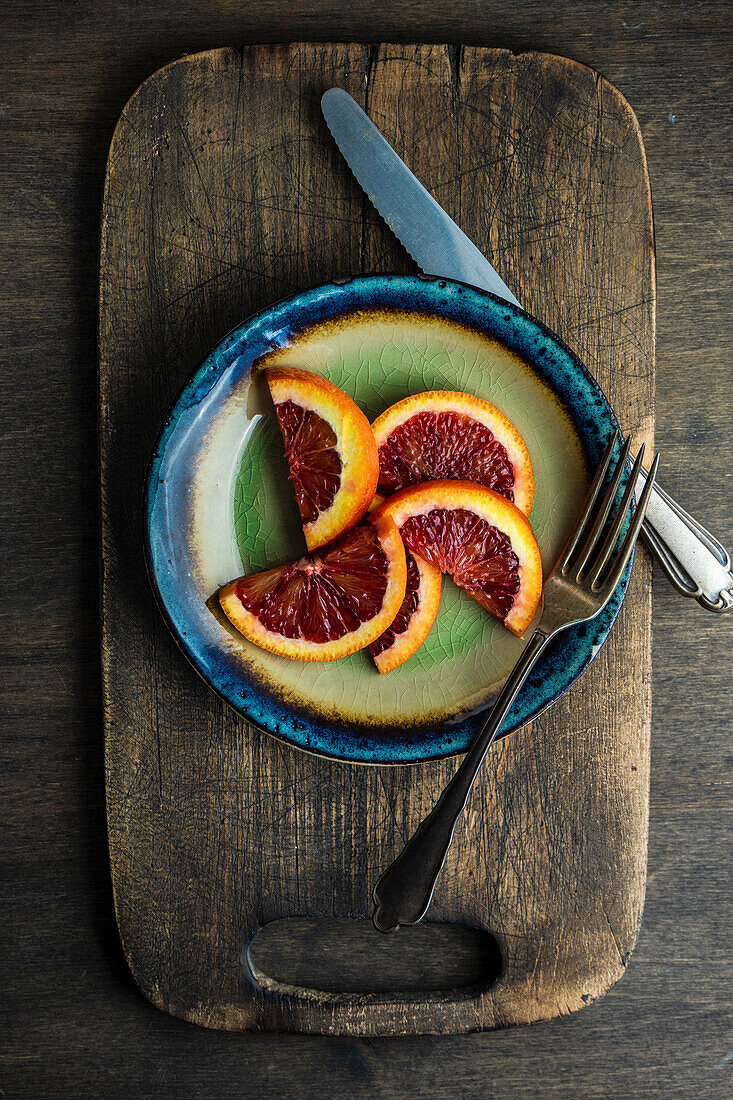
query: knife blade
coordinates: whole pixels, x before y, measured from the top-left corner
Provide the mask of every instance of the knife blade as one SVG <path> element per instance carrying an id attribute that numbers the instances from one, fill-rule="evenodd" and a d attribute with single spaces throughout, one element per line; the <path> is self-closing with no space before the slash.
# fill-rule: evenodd
<path id="1" fill-rule="evenodd" d="M 353 98 L 341 88 L 332 88 L 323 95 L 321 105 L 326 124 L 360 186 L 386 223 L 425 274 L 457 280 L 490 292 L 521 309 L 521 304 L 477 247 L 447 214 L 405 164 Z M 650 550 L 675 588 L 682 594 L 693 597 L 706 609 L 721 612 L 733 609 L 733 579 L 730 557 L 723 546 L 655 484 L 642 530 Z"/>
<path id="2" fill-rule="evenodd" d="M 486 290 L 520 307 L 520 303 L 477 247 L 450 218 L 399 157 L 374 124 L 348 93 L 333 87 L 322 96 L 322 111 L 330 131 L 361 187 L 387 224 L 425 274 L 452 278 Z"/>

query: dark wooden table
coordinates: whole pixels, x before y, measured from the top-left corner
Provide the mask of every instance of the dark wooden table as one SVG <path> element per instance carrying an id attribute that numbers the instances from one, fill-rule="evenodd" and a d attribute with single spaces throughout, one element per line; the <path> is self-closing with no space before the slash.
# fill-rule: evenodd
<path id="1" fill-rule="evenodd" d="M 629 99 L 641 122 L 654 191 L 658 265 L 658 443 L 664 455 L 664 485 L 731 547 L 731 311 L 733 23 L 729 4 L 715 3 L 610 5 L 470 2 L 341 5 L 315 0 L 305 9 L 273 0 L 134 4 L 69 0 L 63 5 L 4 0 L 0 86 L 0 278 L 4 397 L 0 407 L 4 597 L 0 621 L 5 719 L 2 738 L 3 838 L 0 860 L 3 1010 L 0 1097 L 378 1096 L 455 1097 L 719 1097 L 732 1095 L 729 828 L 730 656 L 733 626 L 678 598 L 658 575 L 654 582 L 654 721 L 648 892 L 642 935 L 627 974 L 608 996 L 576 1016 L 523 1030 L 468 1036 L 373 1041 L 223 1034 L 196 1029 L 157 1012 L 139 996 L 124 967 L 114 924 L 105 837 L 97 603 L 96 347 L 97 221 L 106 153 L 116 117 L 139 81 L 176 55 L 221 45 L 292 39 L 454 41 L 569 54 L 606 74 Z"/>

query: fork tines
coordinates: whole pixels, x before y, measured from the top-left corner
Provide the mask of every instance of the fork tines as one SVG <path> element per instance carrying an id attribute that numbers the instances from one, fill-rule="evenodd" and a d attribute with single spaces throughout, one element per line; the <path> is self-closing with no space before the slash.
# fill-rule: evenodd
<path id="1" fill-rule="evenodd" d="M 626 518 L 632 505 L 645 451 L 644 443 L 640 448 L 622 498 L 600 549 L 595 552 L 615 500 L 632 444 L 630 434 L 625 440 L 609 485 L 596 511 L 596 508 L 619 436 L 614 434 L 607 447 L 592 482 L 580 517 L 563 553 L 559 568 L 563 576 L 571 575 L 579 583 L 586 583 L 593 593 L 607 592 L 613 589 L 619 581 L 634 548 L 654 482 L 659 462 L 659 454 L 655 457 L 630 525 L 615 559 L 602 582 L 601 577 L 609 561 Z"/>

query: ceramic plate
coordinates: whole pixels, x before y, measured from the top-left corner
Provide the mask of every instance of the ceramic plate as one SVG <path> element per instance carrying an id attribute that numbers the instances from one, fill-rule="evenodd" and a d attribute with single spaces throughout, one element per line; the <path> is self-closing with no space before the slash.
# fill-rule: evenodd
<path id="1" fill-rule="evenodd" d="M 493 296 L 462 284 L 418 277 L 372 276 L 317 288 L 283 301 L 243 323 L 222 342 L 188 383 L 167 419 L 151 463 L 146 497 L 147 553 L 154 586 L 173 633 L 199 672 L 228 703 L 259 727 L 304 749 L 347 760 L 372 763 L 411 763 L 464 751 L 524 644 L 446 579 L 439 616 L 427 641 L 405 665 L 381 677 L 366 650 L 334 663 L 296 662 L 270 654 L 246 641 L 227 623 L 213 597 L 221 583 L 305 552 L 277 424 L 268 409 L 261 369 L 269 365 L 295 365 L 326 375 L 360 405 L 370 419 L 404 396 L 431 389 L 467 390 L 497 405 L 517 425 L 530 450 L 537 490 L 530 518 L 548 571 L 578 514 L 592 470 L 617 424 L 606 399 L 579 360 L 537 321 Z M 611 603 L 595 621 L 567 632 L 541 659 L 505 721 L 504 734 L 540 713 L 582 673 L 604 641 L 626 591 L 628 573 Z"/>

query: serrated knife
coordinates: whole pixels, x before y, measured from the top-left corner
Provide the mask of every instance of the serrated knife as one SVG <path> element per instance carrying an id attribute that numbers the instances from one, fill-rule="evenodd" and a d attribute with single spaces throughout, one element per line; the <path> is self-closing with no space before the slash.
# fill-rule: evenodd
<path id="1" fill-rule="evenodd" d="M 496 295 L 519 309 L 520 303 L 482 253 L 447 214 L 412 173 L 352 97 L 342 89 L 332 88 L 322 96 L 322 111 L 331 134 L 364 192 L 387 224 L 425 274 L 464 282 Z M 723 612 L 733 609 L 733 576 L 730 558 L 724 547 L 655 484 L 647 509 L 643 530 L 648 547 L 675 588 L 684 595 L 692 597 L 710 611 Z"/>

